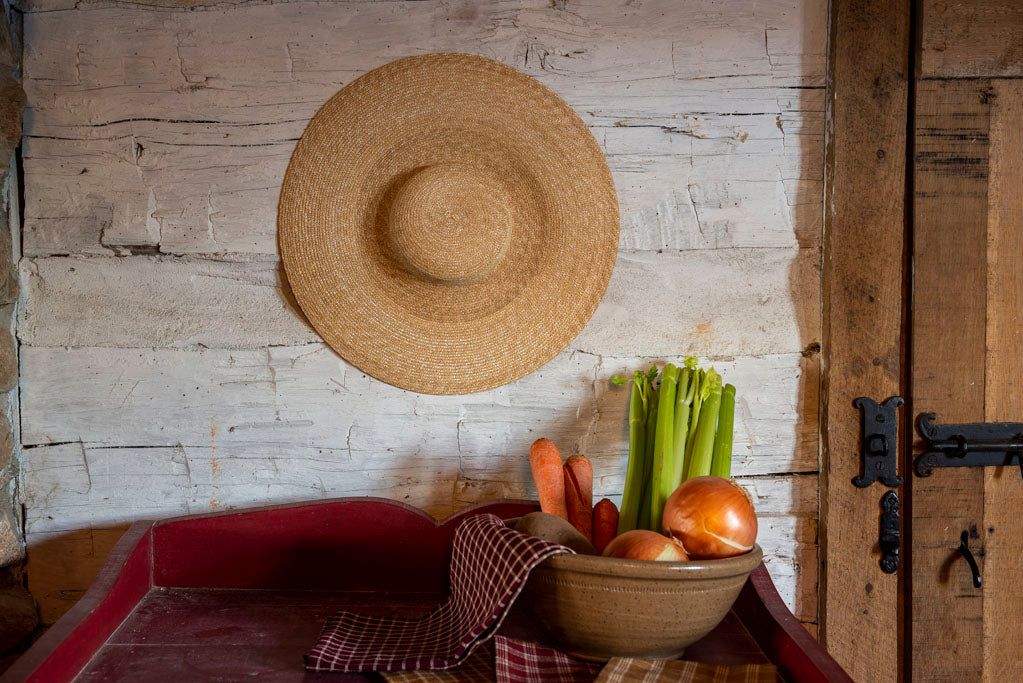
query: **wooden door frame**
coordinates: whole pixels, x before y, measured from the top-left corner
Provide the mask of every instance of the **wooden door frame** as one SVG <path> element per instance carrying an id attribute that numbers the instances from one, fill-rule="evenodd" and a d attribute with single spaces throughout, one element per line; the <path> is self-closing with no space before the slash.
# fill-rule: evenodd
<path id="1" fill-rule="evenodd" d="M 879 401 L 904 392 L 907 379 L 906 366 L 908 197 L 907 175 L 909 108 L 912 93 L 913 11 L 911 0 L 832 0 L 830 9 L 826 120 L 826 155 L 822 281 L 820 565 L 820 639 L 827 649 L 856 680 L 885 681 L 901 679 L 905 661 L 900 645 L 903 620 L 900 585 L 905 568 L 893 575 L 881 571 L 878 543 L 881 495 L 889 489 L 878 482 L 866 488 L 855 488 L 850 480 L 861 472 L 859 413 L 852 400 L 862 395 Z M 907 478 L 906 443 L 899 443 L 899 472 Z M 906 435 L 907 420 L 902 419 L 899 435 Z"/>
<path id="2" fill-rule="evenodd" d="M 1015 470 L 1006 478 L 998 467 L 985 471 L 944 470 L 917 481 L 911 471 L 915 413 L 939 412 L 939 422 L 1018 421 L 1023 404 L 1017 318 L 1023 278 L 1013 260 L 1023 249 L 1019 225 L 1023 204 L 1013 183 L 1023 172 L 1022 136 L 1016 123 L 1023 115 L 1023 81 L 1023 62 L 1023 6 L 1016 0 L 893 0 L 832 0 L 830 7 L 822 286 L 820 636 L 827 650 L 858 680 L 926 678 L 936 670 L 956 679 L 1017 679 L 1022 668 L 1014 652 L 999 646 L 1016 632 L 1021 599 L 1020 543 L 1012 533 L 1023 495 Z M 878 563 L 879 500 L 887 489 L 881 483 L 859 490 L 849 480 L 860 471 L 860 417 L 850 402 L 859 395 L 881 400 L 897 393 L 907 399 L 899 423 L 898 468 L 906 483 L 897 492 L 903 502 L 902 566 L 897 574 L 883 574 Z M 980 548 L 987 592 L 974 593 L 968 571 L 937 580 L 965 527 Z M 924 582 L 914 595 L 909 575 Z M 911 525 L 914 503 L 920 513 Z"/>

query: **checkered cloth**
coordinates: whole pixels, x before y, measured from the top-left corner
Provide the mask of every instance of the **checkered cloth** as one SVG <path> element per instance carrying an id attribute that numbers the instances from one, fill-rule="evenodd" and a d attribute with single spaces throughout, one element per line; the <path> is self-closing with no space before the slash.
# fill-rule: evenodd
<path id="1" fill-rule="evenodd" d="M 442 670 L 427 670 L 380 672 L 381 676 L 390 683 L 492 683 L 496 680 L 495 665 L 495 654 L 493 641 L 487 641 L 479 645 L 471 654 L 455 667 Z"/>
<path id="2" fill-rule="evenodd" d="M 390 683 L 537 683 L 634 683 L 776 683 L 779 679 L 776 668 L 769 664 L 757 664 L 720 666 L 690 661 L 648 660 L 629 658 L 613 658 L 607 665 L 577 660 L 557 651 L 538 644 L 496 636 L 492 645 L 488 642 L 480 647 L 459 666 L 445 670 L 433 670 L 387 672 L 382 675 Z"/>
<path id="3" fill-rule="evenodd" d="M 604 664 L 581 661 L 541 645 L 496 635 L 493 641 L 482 645 L 459 666 L 447 670 L 386 672 L 382 674 L 389 683 L 504 683 L 591 683 Z"/>
<path id="4" fill-rule="evenodd" d="M 489 639 L 501 624 L 508 608 L 521 591 L 532 568 L 552 555 L 571 551 L 566 547 L 515 531 L 494 515 L 482 514 L 467 518 L 455 532 L 450 569 L 450 596 L 446 602 L 421 619 L 369 616 L 343 611 L 328 619 L 316 644 L 306 657 L 306 669 L 314 671 L 391 671 L 451 668 L 467 658 L 479 644 Z"/>
<path id="5" fill-rule="evenodd" d="M 498 636 L 495 640 L 495 678 L 498 683 L 591 683 L 602 668 L 603 664 L 579 660 L 556 650 L 534 643 Z"/>
<path id="6" fill-rule="evenodd" d="M 670 660 L 645 660 L 630 658 L 613 658 L 601 671 L 595 683 L 666 683 L 670 681 L 692 683 L 775 683 L 780 680 L 775 666 L 767 664 L 756 664 L 721 666 L 690 661 Z"/>

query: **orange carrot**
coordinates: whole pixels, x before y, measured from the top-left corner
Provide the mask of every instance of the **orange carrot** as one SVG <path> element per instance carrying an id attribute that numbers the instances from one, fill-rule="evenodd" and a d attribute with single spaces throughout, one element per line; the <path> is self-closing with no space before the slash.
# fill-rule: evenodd
<path id="1" fill-rule="evenodd" d="M 554 443 L 547 439 L 539 439 L 532 444 L 530 451 L 530 464 L 533 478 L 537 491 L 542 511 L 547 512 L 568 520 L 568 514 L 565 501 L 565 484 L 560 453 Z"/>
<path id="2" fill-rule="evenodd" d="M 566 460 L 564 465 L 565 497 L 568 515 L 568 521 L 574 525 L 586 538 L 592 542 L 592 503 L 593 469 L 591 461 L 583 455 L 573 455 Z"/>
<path id="3" fill-rule="evenodd" d="M 598 554 L 602 554 L 605 547 L 617 534 L 619 511 L 613 502 L 608 499 L 603 499 L 594 506 L 593 515 L 593 542 Z"/>

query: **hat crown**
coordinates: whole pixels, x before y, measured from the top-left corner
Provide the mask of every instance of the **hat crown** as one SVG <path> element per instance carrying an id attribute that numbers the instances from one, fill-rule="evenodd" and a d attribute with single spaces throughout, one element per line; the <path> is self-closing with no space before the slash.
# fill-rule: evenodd
<path id="1" fill-rule="evenodd" d="M 456 284 L 480 279 L 494 270 L 507 252 L 514 221 L 511 198 L 500 179 L 484 170 L 456 164 L 444 163 L 422 168 L 412 175 L 399 189 L 390 208 L 388 224 L 390 245 L 396 257 L 414 273 L 432 279 Z"/>

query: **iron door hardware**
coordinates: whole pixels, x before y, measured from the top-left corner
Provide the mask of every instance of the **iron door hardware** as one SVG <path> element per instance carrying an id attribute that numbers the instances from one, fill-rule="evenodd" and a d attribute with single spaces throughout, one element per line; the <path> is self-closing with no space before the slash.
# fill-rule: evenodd
<path id="1" fill-rule="evenodd" d="M 863 473 L 852 480 L 855 486 L 864 488 L 879 480 L 890 488 L 896 488 L 904 482 L 903 478 L 897 475 L 897 408 L 904 404 L 904 400 L 898 396 L 892 396 L 880 404 L 867 397 L 860 397 L 853 400 L 853 405 L 861 410 L 862 418 L 861 456 Z"/>
<path id="2" fill-rule="evenodd" d="M 867 397 L 856 398 L 852 404 L 861 411 L 861 426 L 862 430 L 860 452 L 862 464 L 862 474 L 852 478 L 852 483 L 859 488 L 865 488 L 878 481 L 893 489 L 904 483 L 904 479 L 897 474 L 897 455 L 898 451 L 897 432 L 897 409 L 905 403 L 900 396 L 891 396 L 880 404 Z M 878 543 L 881 553 L 879 564 L 882 571 L 891 574 L 897 571 L 900 561 L 900 503 L 897 493 L 892 489 L 882 495 Z"/>
<path id="3" fill-rule="evenodd" d="M 969 535 L 969 531 L 965 530 L 961 533 L 960 544 L 958 551 L 961 556 L 966 559 L 972 574 L 972 580 L 974 588 L 981 588 L 982 584 L 982 577 L 977 563 L 968 545 Z"/>
<path id="4" fill-rule="evenodd" d="M 935 413 L 920 413 L 916 419 L 916 428 L 925 441 L 924 452 L 916 457 L 914 467 L 917 475 L 923 477 L 931 476 L 933 467 L 978 467 L 1018 465 L 1023 473 L 1023 423 L 982 423 L 939 425 L 934 424 Z"/>
<path id="5" fill-rule="evenodd" d="M 881 500 L 882 512 L 880 524 L 879 544 L 882 555 L 880 562 L 880 566 L 883 571 L 890 574 L 897 571 L 900 559 L 899 555 L 900 547 L 900 522 L 899 511 L 900 503 L 896 492 L 890 490 L 883 495 Z"/>

